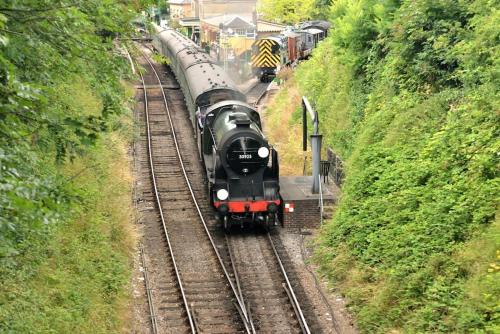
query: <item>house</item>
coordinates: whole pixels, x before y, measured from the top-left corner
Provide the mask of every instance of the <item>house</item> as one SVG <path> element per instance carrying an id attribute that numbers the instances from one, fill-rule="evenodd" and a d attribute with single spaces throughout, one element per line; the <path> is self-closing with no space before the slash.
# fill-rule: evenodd
<path id="1" fill-rule="evenodd" d="M 233 31 L 239 38 L 247 35 L 247 31 L 249 35 L 255 34 L 256 0 L 192 0 L 191 5 L 190 16 L 186 15 L 179 19 L 179 23 L 182 27 L 186 28 L 190 37 L 204 45 L 209 45 L 213 43 L 218 43 L 221 35 L 220 27 L 224 28 L 222 34 Z M 237 15 L 239 18 L 233 21 Z"/>
<path id="2" fill-rule="evenodd" d="M 257 22 L 257 39 L 268 37 L 272 35 L 277 35 L 286 30 L 287 27 L 284 25 L 259 19 Z"/>
<path id="3" fill-rule="evenodd" d="M 250 18 L 252 17 L 252 13 L 256 12 L 256 6 L 257 0 L 194 0 L 199 9 L 199 17 L 201 21 L 207 18 L 223 15 L 239 15 L 244 17 L 247 16 Z"/>
<path id="4" fill-rule="evenodd" d="M 253 42 L 256 36 L 256 26 L 245 17 L 237 15 L 220 15 L 201 20 L 201 39 L 202 43 L 207 44 L 219 43 L 220 44 L 225 43 L 224 47 L 230 47 L 238 55 L 246 50 L 250 49 Z"/>
<path id="5" fill-rule="evenodd" d="M 173 20 L 179 20 L 185 17 L 190 17 L 192 16 L 193 6 L 193 1 L 191 0 L 168 0 L 169 5 L 170 9 L 170 18 Z"/>

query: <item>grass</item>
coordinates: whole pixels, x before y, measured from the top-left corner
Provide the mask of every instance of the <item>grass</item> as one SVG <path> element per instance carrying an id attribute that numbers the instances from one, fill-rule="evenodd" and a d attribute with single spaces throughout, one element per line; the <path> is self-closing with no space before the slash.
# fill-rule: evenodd
<path id="1" fill-rule="evenodd" d="M 103 136 L 89 153 L 62 167 L 62 175 L 71 181 L 67 184 L 77 195 L 77 204 L 71 206 L 71 212 L 60 220 L 45 244 L 37 244 L 37 240 L 32 240 L 32 247 L 18 259 L 20 265 L 11 271 L 2 273 L 3 279 L 0 289 L 0 332 L 13 333 L 112 333 L 123 332 L 131 318 L 129 288 L 132 264 L 131 260 L 135 241 L 135 235 L 132 227 L 131 186 L 132 179 L 127 151 L 130 142 L 125 133 L 129 132 L 130 121 L 123 117 L 114 123 L 116 130 Z"/>
<path id="2" fill-rule="evenodd" d="M 286 81 L 277 94 L 272 99 L 263 112 L 263 117 L 264 131 L 270 142 L 277 150 L 279 154 L 280 170 L 280 175 L 284 176 L 297 175 L 302 175 L 304 166 L 305 157 L 309 163 L 307 165 L 309 169 L 311 159 L 310 150 L 306 152 L 302 152 L 301 95 L 296 85 L 295 81 L 292 77 Z"/>

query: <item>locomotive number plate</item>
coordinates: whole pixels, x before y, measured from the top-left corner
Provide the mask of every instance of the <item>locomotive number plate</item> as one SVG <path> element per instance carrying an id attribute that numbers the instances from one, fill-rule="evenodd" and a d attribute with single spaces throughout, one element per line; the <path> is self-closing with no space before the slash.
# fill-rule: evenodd
<path id="1" fill-rule="evenodd" d="M 252 159 L 252 155 L 250 154 L 240 154 L 239 157 L 239 159 Z"/>

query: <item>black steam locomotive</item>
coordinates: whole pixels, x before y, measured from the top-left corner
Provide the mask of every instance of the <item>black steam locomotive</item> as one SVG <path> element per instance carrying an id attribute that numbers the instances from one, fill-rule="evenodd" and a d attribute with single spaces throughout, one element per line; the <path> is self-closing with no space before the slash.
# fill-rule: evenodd
<path id="1" fill-rule="evenodd" d="M 229 229 L 232 224 L 242 224 L 249 223 L 262 225 L 268 228 L 277 224 L 277 214 L 280 203 L 279 190 L 279 173 L 278 154 L 268 143 L 262 131 L 260 116 L 255 109 L 246 103 L 246 99 L 222 68 L 215 63 L 206 52 L 189 39 L 174 30 L 155 27 L 157 31 L 153 39 L 153 44 L 157 51 L 170 60 L 170 65 L 184 93 L 190 116 L 198 143 L 199 153 L 205 167 L 208 183 L 208 195 L 212 204 L 216 209 L 225 229 Z"/>

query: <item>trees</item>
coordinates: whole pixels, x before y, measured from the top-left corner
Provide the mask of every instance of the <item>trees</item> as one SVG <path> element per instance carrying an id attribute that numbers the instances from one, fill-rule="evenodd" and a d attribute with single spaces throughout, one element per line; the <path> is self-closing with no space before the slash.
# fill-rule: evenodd
<path id="1" fill-rule="evenodd" d="M 500 294 L 498 197 L 500 190 L 499 160 L 500 136 L 498 64 L 500 30 L 496 24 L 500 14 L 498 5 L 486 0 L 465 1 L 389 0 L 338 0 L 332 6 L 332 30 L 310 59 L 297 67 L 296 78 L 302 91 L 315 102 L 325 140 L 346 159 L 347 174 L 339 207 L 333 220 L 323 228 L 317 259 L 324 271 L 347 297 L 356 314 L 362 331 L 372 333 L 403 332 L 442 333 L 497 332 L 500 327 L 498 301 L 493 296 Z"/>
<path id="2" fill-rule="evenodd" d="M 68 304 L 77 303 L 81 306 L 93 298 L 66 289 L 80 280 L 78 270 L 68 274 L 65 268 L 50 267 L 47 263 L 54 254 L 66 256 L 74 256 L 66 264 L 78 263 L 78 257 L 84 250 L 81 233 L 87 233 L 84 227 L 87 222 L 77 215 L 86 211 L 92 195 L 77 178 L 79 171 L 69 172 L 64 169 L 70 161 L 84 154 L 89 161 L 94 154 L 91 150 L 110 125 L 110 119 L 124 111 L 126 99 L 121 81 L 128 76 L 128 65 L 118 53 L 113 40 L 118 36 L 127 36 L 131 31 L 129 22 L 139 2 L 111 0 L 22 0 L 18 1 L 3 1 L 0 7 L 0 278 L 0 327 L 6 331 L 29 332 L 43 329 L 28 327 L 37 321 L 55 324 L 50 314 L 59 313 L 59 332 L 71 332 L 71 318 L 67 310 Z M 91 272 L 100 277 L 92 282 L 105 285 L 109 283 L 109 264 L 102 263 Z M 126 258 L 113 263 L 122 283 L 125 279 Z M 59 293 L 37 290 L 52 284 L 62 288 Z M 94 216 L 95 221 L 87 225 L 95 228 L 106 219 Z M 113 303 L 117 287 L 116 283 L 106 302 Z M 56 242 L 56 236 L 68 231 L 64 228 L 77 233 L 61 236 L 62 243 Z M 38 271 L 44 264 L 52 269 L 49 274 Z M 39 277 L 43 282 L 29 286 L 28 281 Z M 81 307 L 79 315 L 83 323 L 85 307 Z M 110 242 L 103 233 L 101 243 Z M 53 308 L 54 294 L 57 306 Z"/>
<path id="3" fill-rule="evenodd" d="M 120 222 L 127 222 L 126 209 L 129 202 L 128 184 L 115 173 L 121 166 L 126 166 L 126 159 L 115 135 L 112 142 L 105 142 L 100 138 L 109 136 L 110 127 L 119 127 L 117 116 L 128 110 L 123 80 L 128 77 L 128 64 L 118 53 L 116 37 L 127 37 L 132 30 L 130 23 L 135 11 L 147 1 L 117 0 L 7 0 L 0 5 L 0 279 L 0 329 L 9 332 L 114 332 L 121 326 L 117 314 L 124 295 L 122 290 L 129 280 L 128 248 L 124 245 L 126 237 Z M 123 206 L 118 209 L 119 197 Z M 120 211 L 126 215 L 115 216 Z"/>
<path id="4" fill-rule="evenodd" d="M 265 19 L 280 23 L 292 25 L 315 17 L 318 13 L 316 5 L 316 0 L 280 0 L 276 1 L 272 0 L 260 0 L 259 11 L 263 14 Z"/>
<path id="5" fill-rule="evenodd" d="M 112 38 L 117 35 L 127 33 L 132 14 L 128 2 L 63 0 L 53 1 L 32 1 L 26 0 L 4 4 L 0 9 L 0 78 L 2 82 L 0 101 L 0 144 L 4 164 L 13 168 L 0 182 L 5 187 L 21 187 L 26 180 L 45 173 L 29 170 L 49 159 L 65 160 L 85 151 L 85 147 L 93 144 L 101 132 L 106 129 L 108 116 L 122 111 L 122 90 L 119 79 L 125 75 L 126 65 L 116 54 Z M 37 199 L 24 198 L 20 194 L 5 192 L 2 197 L 0 228 L 3 237 L 7 238 L 0 249 L 0 254 L 6 255 L 15 250 L 15 245 L 23 241 L 21 226 L 25 226 L 20 215 L 32 209 L 37 219 L 31 219 L 31 223 L 36 225 L 36 221 L 46 219 L 43 211 L 28 205 Z M 53 187 L 47 181 L 41 181 L 40 187 Z M 16 204 L 24 203 L 26 210 L 16 209 Z M 49 203 L 49 198 L 41 197 L 42 206 Z M 50 197 L 50 192 L 47 188 L 41 192 Z M 34 180 L 30 180 L 31 187 L 39 183 Z M 21 175 L 23 169 L 28 175 Z"/>

